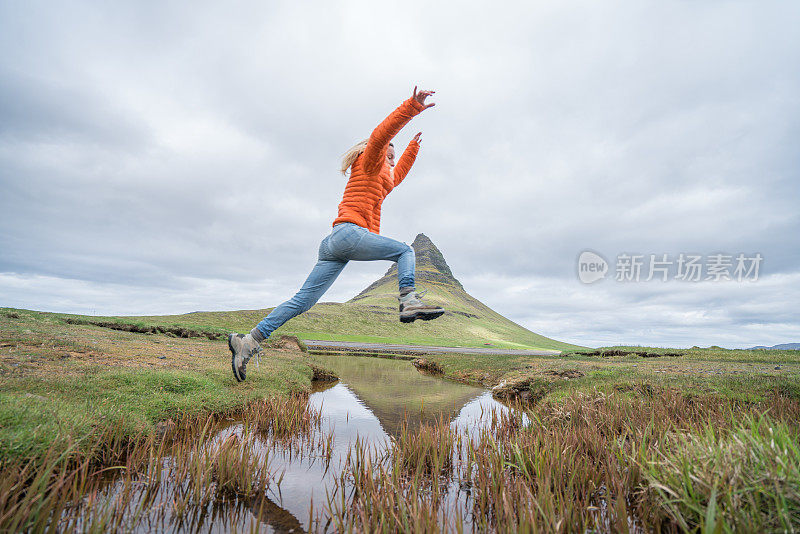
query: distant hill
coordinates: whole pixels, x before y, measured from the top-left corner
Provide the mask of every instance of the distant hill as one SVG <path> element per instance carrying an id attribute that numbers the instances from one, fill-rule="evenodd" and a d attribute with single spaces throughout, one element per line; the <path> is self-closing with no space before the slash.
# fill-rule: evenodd
<path id="1" fill-rule="evenodd" d="M 764 346 L 758 346 L 752 347 L 747 350 L 762 349 L 766 349 L 789 350 L 800 350 L 800 343 L 786 343 L 782 344 L 778 344 L 770 347 Z"/>
<path id="2" fill-rule="evenodd" d="M 320 302 L 306 312 L 292 319 L 275 332 L 273 336 L 288 334 L 304 339 L 474 347 L 490 346 L 500 348 L 571 350 L 582 347 L 558 341 L 533 332 L 506 318 L 467 293 L 463 286 L 455 277 L 441 252 L 426 235 L 419 233 L 412 244 L 417 258 L 416 273 L 417 291 L 427 290 L 425 301 L 441 305 L 447 310 L 444 316 L 432 321 L 418 321 L 406 324 L 399 322 L 398 304 L 397 267 L 394 263 L 383 276 L 345 303 Z M 115 317 L 115 321 L 147 327 L 153 326 L 186 328 L 219 334 L 230 331 L 247 332 L 257 324 L 271 309 L 222 312 L 195 312 L 179 315 L 165 316 Z"/>

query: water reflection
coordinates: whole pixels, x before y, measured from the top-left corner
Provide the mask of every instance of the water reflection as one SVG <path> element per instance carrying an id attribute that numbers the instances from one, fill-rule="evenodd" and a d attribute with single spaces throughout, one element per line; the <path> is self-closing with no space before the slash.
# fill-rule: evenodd
<path id="1" fill-rule="evenodd" d="M 328 468 L 317 456 L 290 457 L 272 455 L 271 469 L 283 475 L 280 487 L 270 490 L 268 497 L 272 506 L 262 508 L 259 518 L 278 532 L 286 524 L 287 514 L 295 518 L 307 529 L 312 526 L 311 516 L 323 508 L 356 438 L 371 446 L 386 447 L 391 437 L 397 435 L 404 419 L 414 428 L 442 417 L 460 430 L 477 433 L 492 410 L 505 412 L 508 408 L 496 401 L 487 390 L 444 380 L 421 373 L 407 361 L 353 356 L 317 356 L 318 363 L 335 372 L 340 378 L 339 382 L 318 383 L 308 402 L 323 413 L 323 429 L 334 436 L 331 460 Z M 314 529 L 325 526 L 314 522 Z"/>
<path id="2" fill-rule="evenodd" d="M 479 396 L 470 401 L 461 408 L 456 418 L 452 421 L 451 425 L 456 431 L 467 434 L 472 437 L 477 437 L 482 429 L 488 426 L 492 411 L 499 415 L 508 413 L 509 408 L 501 403 L 494 399 L 489 391 L 484 390 Z M 521 423 L 524 426 L 529 424 L 530 420 L 524 412 L 519 412 Z"/>
<path id="3" fill-rule="evenodd" d="M 339 394 L 332 402 L 348 402 L 348 407 L 365 417 L 362 409 L 367 409 L 373 419 L 377 418 L 384 431 L 393 436 L 397 436 L 405 418 L 412 429 L 423 423 L 433 423 L 439 416 L 449 421 L 457 417 L 461 408 L 475 398 L 487 392 L 484 389 L 454 382 L 421 373 L 409 361 L 377 358 L 348 356 L 317 356 L 318 363 L 338 374 L 341 383 L 355 396 L 355 400 L 361 407 L 356 406 L 351 398 L 347 401 Z"/>

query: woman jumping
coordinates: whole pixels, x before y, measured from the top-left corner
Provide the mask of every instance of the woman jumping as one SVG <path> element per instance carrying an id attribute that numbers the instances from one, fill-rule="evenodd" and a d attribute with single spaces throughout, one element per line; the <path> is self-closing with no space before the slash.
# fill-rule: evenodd
<path id="1" fill-rule="evenodd" d="M 278 306 L 247 334 L 229 334 L 228 341 L 231 353 L 233 373 L 237 381 L 245 380 L 247 362 L 261 351 L 260 343 L 267 339 L 276 329 L 292 318 L 312 307 L 332 284 L 350 260 L 359 261 L 385 260 L 397 262 L 399 283 L 399 307 L 400 321 L 406 323 L 417 319 L 428 320 L 440 317 L 445 311 L 439 306 L 424 304 L 415 290 L 415 253 L 409 245 L 393 239 L 379 235 L 382 200 L 405 178 L 413 164 L 419 149 L 421 133 L 417 133 L 395 165 L 395 151 L 391 140 L 416 114 L 435 105 L 424 103 L 435 91 L 418 91 L 415 86 L 413 95 L 389 115 L 372 133 L 368 139 L 359 143 L 346 152 L 343 158 L 341 170 L 344 175 L 350 169 L 350 176 L 331 233 L 323 239 L 319 247 L 318 261 L 300 290 L 289 300 Z"/>

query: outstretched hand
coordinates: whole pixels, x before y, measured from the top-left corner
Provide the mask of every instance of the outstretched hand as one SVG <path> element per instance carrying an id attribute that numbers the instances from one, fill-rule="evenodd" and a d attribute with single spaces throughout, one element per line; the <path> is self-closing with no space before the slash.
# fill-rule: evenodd
<path id="1" fill-rule="evenodd" d="M 413 138 L 412 141 L 418 144 L 420 144 L 422 132 L 418 132 Z"/>
<path id="2" fill-rule="evenodd" d="M 417 86 L 414 87 L 413 97 L 419 104 L 423 105 L 425 110 L 436 105 L 435 103 L 425 104 L 425 99 L 429 96 L 433 95 L 436 92 L 431 90 L 432 91 L 425 90 L 417 92 Z"/>

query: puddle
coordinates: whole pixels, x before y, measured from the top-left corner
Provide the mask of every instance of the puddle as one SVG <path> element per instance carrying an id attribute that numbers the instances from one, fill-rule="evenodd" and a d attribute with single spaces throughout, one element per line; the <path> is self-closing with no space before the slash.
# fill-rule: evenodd
<path id="1" fill-rule="evenodd" d="M 321 416 L 310 435 L 305 438 L 304 446 L 290 445 L 255 431 L 240 421 L 230 421 L 215 429 L 203 447 L 219 448 L 236 443 L 246 448 L 248 455 L 267 467 L 271 477 L 266 490 L 256 497 L 236 496 L 216 497 L 203 500 L 185 498 L 195 481 L 181 479 L 183 471 L 167 458 L 161 467 L 167 475 L 147 495 L 134 498 L 120 513 L 114 504 L 131 492 L 130 482 L 116 481 L 106 486 L 99 497 L 93 496 L 88 506 L 117 510 L 109 516 L 129 516 L 112 526 L 119 530 L 135 532 L 225 532 L 240 531 L 293 532 L 331 530 L 326 512 L 329 496 L 334 494 L 343 469 L 357 439 L 361 444 L 383 451 L 399 433 L 404 421 L 411 432 L 424 423 L 433 423 L 439 419 L 450 422 L 452 429 L 474 436 L 488 423 L 492 412 L 507 413 L 509 408 L 493 399 L 488 390 L 449 381 L 418 371 L 409 361 L 338 355 L 314 357 L 318 364 L 335 372 L 340 381 L 316 383 L 308 401 L 309 406 Z M 176 497 L 179 493 L 191 509 L 176 513 Z M 69 523 L 70 527 L 81 528 L 98 519 L 95 514 L 90 522 L 85 518 Z"/>

